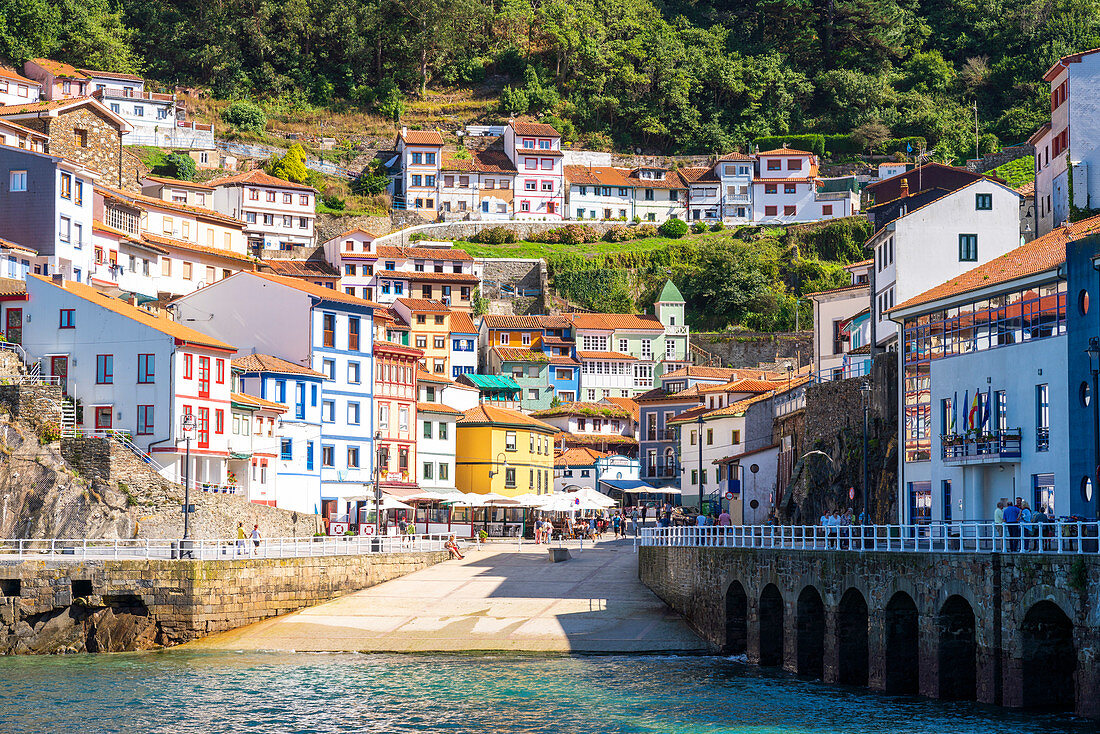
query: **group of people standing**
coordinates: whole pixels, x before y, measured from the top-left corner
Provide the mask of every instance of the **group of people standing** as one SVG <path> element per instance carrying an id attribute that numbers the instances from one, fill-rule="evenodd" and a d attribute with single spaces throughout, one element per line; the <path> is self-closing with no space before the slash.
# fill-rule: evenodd
<path id="1" fill-rule="evenodd" d="M 1034 550 L 1040 550 L 1040 538 L 1044 536 L 1042 524 L 1055 522 L 1052 516 L 1045 507 L 1040 507 L 1033 511 L 1027 502 L 1018 496 L 1013 503 L 1006 497 L 998 501 L 994 514 L 994 526 L 997 537 L 1005 539 L 1006 550 L 1012 552 Z"/>

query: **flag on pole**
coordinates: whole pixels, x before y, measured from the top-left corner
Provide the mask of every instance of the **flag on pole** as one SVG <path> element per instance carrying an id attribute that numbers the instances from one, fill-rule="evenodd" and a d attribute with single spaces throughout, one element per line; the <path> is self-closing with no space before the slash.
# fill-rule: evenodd
<path id="1" fill-rule="evenodd" d="M 965 430 L 969 430 L 970 426 L 970 422 L 968 406 L 969 402 L 969 392 L 968 390 L 964 392 L 964 399 L 962 404 L 964 407 L 964 416 Z"/>
<path id="2" fill-rule="evenodd" d="M 981 428 L 980 390 L 976 390 L 972 403 L 969 407 L 968 420 L 968 430 L 977 430 Z"/>
<path id="3" fill-rule="evenodd" d="M 953 435 L 956 431 L 957 409 L 958 400 L 957 397 L 957 392 L 955 390 L 952 401 L 952 409 L 949 418 L 950 424 L 948 433 Z"/>

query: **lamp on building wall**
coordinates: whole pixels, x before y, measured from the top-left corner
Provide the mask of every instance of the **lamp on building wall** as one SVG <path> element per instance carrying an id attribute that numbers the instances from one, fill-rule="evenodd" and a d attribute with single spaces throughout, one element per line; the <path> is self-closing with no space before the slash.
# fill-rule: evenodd
<path id="1" fill-rule="evenodd" d="M 501 466 L 501 468 L 505 470 L 508 468 L 508 464 L 506 456 L 503 452 L 499 452 L 496 458 L 496 463 Z M 501 473 L 498 469 L 497 471 L 490 470 L 488 475 L 490 479 Z"/>
<path id="2" fill-rule="evenodd" d="M 1093 416 L 1093 452 L 1094 468 L 1091 474 L 1094 490 L 1091 500 L 1094 504 L 1094 517 L 1100 518 L 1100 493 L 1095 490 L 1098 483 L 1098 469 L 1100 469 L 1100 401 L 1098 401 L 1098 374 L 1100 374 L 1100 337 L 1092 336 L 1089 340 L 1089 346 L 1085 351 L 1089 358 L 1092 381 L 1092 389 L 1090 400 Z"/>

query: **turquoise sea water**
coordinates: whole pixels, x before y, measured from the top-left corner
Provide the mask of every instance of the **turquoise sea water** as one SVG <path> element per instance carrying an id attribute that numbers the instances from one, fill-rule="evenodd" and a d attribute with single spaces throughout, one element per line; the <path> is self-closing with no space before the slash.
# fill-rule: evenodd
<path id="1" fill-rule="evenodd" d="M 12 657 L 0 659 L 0 732 L 18 734 L 100 732 L 151 733 L 262 732 L 304 734 L 338 732 L 428 732 L 594 734 L 627 732 L 683 734 L 825 732 L 852 733 L 1073 732 L 1096 731 L 1095 725 L 1068 717 L 1019 713 L 979 705 L 889 697 L 865 691 L 798 680 L 780 672 L 762 671 L 730 659 L 707 657 L 594 657 L 422 656 L 328 654 L 197 653 L 163 651 L 150 653 L 53 657 Z"/>

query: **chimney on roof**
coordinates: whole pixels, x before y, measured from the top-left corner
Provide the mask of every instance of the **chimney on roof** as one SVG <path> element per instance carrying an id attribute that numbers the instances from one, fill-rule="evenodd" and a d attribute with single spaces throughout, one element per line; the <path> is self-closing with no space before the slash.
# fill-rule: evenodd
<path id="1" fill-rule="evenodd" d="M 902 178 L 900 185 L 900 198 L 906 198 L 910 195 L 909 189 L 908 178 Z"/>
<path id="2" fill-rule="evenodd" d="M 63 274 L 58 273 L 54 273 L 51 277 L 52 282 L 56 285 L 63 286 L 64 282 Z"/>
<path id="3" fill-rule="evenodd" d="M 402 137 L 403 137 L 407 135 L 407 126 L 402 126 L 401 131 L 401 133 Z"/>

